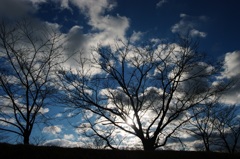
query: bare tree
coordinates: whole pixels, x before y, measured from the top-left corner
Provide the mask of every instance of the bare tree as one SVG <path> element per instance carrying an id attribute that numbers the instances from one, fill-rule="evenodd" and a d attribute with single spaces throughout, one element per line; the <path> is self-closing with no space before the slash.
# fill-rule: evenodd
<path id="1" fill-rule="evenodd" d="M 234 153 L 240 149 L 240 119 L 239 114 L 240 110 L 239 107 L 235 106 L 223 106 L 219 108 L 218 109 L 218 110 L 215 115 L 217 115 L 214 117 L 218 120 L 215 120 L 214 125 L 215 128 L 218 133 L 220 139 L 218 143 L 216 143 L 219 147 L 220 145 L 221 150 L 226 150 L 230 153 Z"/>
<path id="2" fill-rule="evenodd" d="M 83 118 L 85 122 L 84 122 L 79 126 L 71 125 L 74 127 L 78 130 L 82 131 L 83 132 L 79 135 L 84 136 L 92 139 L 94 140 L 90 143 L 92 144 L 91 148 L 98 148 L 96 149 L 103 148 L 101 149 L 106 148 L 108 147 L 112 149 L 118 149 L 111 145 L 119 145 L 119 143 L 116 143 L 112 136 L 114 132 L 115 128 L 110 126 L 104 128 L 106 129 L 102 131 L 96 128 L 98 125 L 98 123 L 96 122 L 91 121 L 88 116 L 89 112 L 84 111 L 86 112 L 82 113 L 82 118 Z M 89 144 L 89 142 L 86 142 L 86 144 Z M 95 121 L 97 120 L 96 118 Z M 90 130 L 92 131 L 89 131 Z"/>
<path id="3" fill-rule="evenodd" d="M 137 47 L 130 44 L 125 45 L 117 43 L 115 47 L 102 47 L 100 46 L 93 51 L 92 59 L 86 59 L 80 58 L 79 63 L 80 67 L 75 70 L 63 70 L 59 72 L 59 76 L 62 82 L 62 88 L 64 91 L 62 101 L 75 111 L 79 109 L 87 110 L 95 115 L 89 117 L 90 121 L 95 123 L 91 127 L 101 137 L 107 139 L 108 130 L 106 127 L 114 127 L 117 131 L 114 135 L 125 133 L 123 136 L 127 135 L 131 135 L 138 138 L 142 144 L 144 150 L 154 150 L 167 144 L 167 142 L 181 126 L 192 118 L 192 114 L 188 111 L 196 106 L 203 104 L 211 97 L 215 95 L 219 91 L 218 86 L 211 84 L 217 69 L 207 63 L 202 55 L 197 53 L 198 44 L 184 37 L 178 44 L 160 44 L 156 46 Z"/>
<path id="4" fill-rule="evenodd" d="M 44 25 L 38 26 L 28 19 L 24 19 L 20 21 L 16 22 L 4 19 L 0 24 L 0 103 L 0 131 L 3 131 L 20 135 L 23 139 L 23 144 L 29 144 L 29 139 L 35 123 L 42 122 L 43 118 L 39 118 L 44 116 L 44 111 L 47 105 L 47 98 L 55 91 L 53 83 L 53 72 L 55 71 L 55 67 L 59 64 L 62 57 L 61 46 L 60 42 L 61 42 L 60 34 L 49 28 Z"/>
<path id="5" fill-rule="evenodd" d="M 194 114 L 194 117 L 189 121 L 189 125 L 187 126 L 186 127 L 188 133 L 197 139 L 201 140 L 203 144 L 203 149 L 206 151 L 212 151 L 212 147 L 215 145 L 217 133 L 215 128 L 214 124 L 217 119 L 214 117 L 216 117 L 215 112 L 216 114 L 216 103 L 214 102 L 210 102 L 209 104 L 198 106 L 200 107 L 194 107 L 192 110 L 192 114 Z"/>

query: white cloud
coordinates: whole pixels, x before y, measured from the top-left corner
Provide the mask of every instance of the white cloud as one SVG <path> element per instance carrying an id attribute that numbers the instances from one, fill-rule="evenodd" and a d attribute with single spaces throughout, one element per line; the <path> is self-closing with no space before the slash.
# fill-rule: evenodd
<path id="1" fill-rule="evenodd" d="M 63 139 L 68 140 L 74 140 L 74 135 L 72 134 L 64 134 Z"/>
<path id="2" fill-rule="evenodd" d="M 203 38 L 207 36 L 208 35 L 204 32 L 198 31 L 200 30 L 192 29 L 190 32 L 190 36 L 193 37 L 202 37 Z"/>
<path id="3" fill-rule="evenodd" d="M 49 108 L 40 108 L 39 113 L 44 114 L 49 112 Z"/>
<path id="4" fill-rule="evenodd" d="M 234 85 L 228 90 L 223 94 L 222 101 L 223 102 L 227 104 L 240 104 L 240 91 L 239 93 L 240 87 L 240 80 L 239 82 L 240 76 L 240 70 L 239 72 L 240 64 L 240 51 L 233 51 L 235 52 L 230 52 L 226 53 L 224 60 L 223 71 L 220 77 L 218 78 L 221 80 L 227 79 L 230 81 L 234 82 Z"/>
<path id="5" fill-rule="evenodd" d="M 155 38 L 153 38 L 149 40 L 154 44 L 157 44 L 161 42 L 161 39 Z"/>
<path id="6" fill-rule="evenodd" d="M 44 146 L 52 146 L 67 147 L 83 147 L 84 145 L 83 143 L 79 142 L 75 142 L 64 139 L 52 139 L 54 140 L 49 140 L 42 144 Z"/>
<path id="7" fill-rule="evenodd" d="M 192 37 L 199 37 L 203 38 L 207 36 L 207 33 L 195 29 L 199 27 L 199 23 L 205 22 L 207 19 L 207 17 L 205 16 L 200 16 L 196 17 L 181 13 L 180 16 L 181 20 L 177 23 L 175 24 L 171 27 L 171 31 L 174 33 L 177 33 L 181 35 L 186 36 L 188 34 Z"/>
<path id="8" fill-rule="evenodd" d="M 71 118 L 71 117 L 75 116 L 75 114 L 71 112 L 67 114 L 67 117 Z"/>
<path id="9" fill-rule="evenodd" d="M 203 77 L 207 75 L 211 75 L 214 70 L 214 67 L 203 62 L 199 62 L 194 65 L 194 67 L 188 68 L 190 69 L 185 71 L 187 72 L 184 72 L 181 78 L 183 78 L 180 80 L 186 80 L 179 85 L 179 93 L 184 92 L 188 93 L 189 95 L 200 94 L 206 92 L 209 88 L 210 84 L 209 77 L 205 78 Z"/>
<path id="10" fill-rule="evenodd" d="M 69 8 L 69 0 L 61 0 L 61 7 L 65 8 Z"/>
<path id="11" fill-rule="evenodd" d="M 113 1 L 107 0 L 75 0 L 68 0 L 77 6 L 81 9 L 80 11 L 84 14 L 88 16 L 91 20 L 95 20 L 93 19 L 96 18 L 100 15 L 104 14 L 107 11 L 109 11 L 113 9 L 116 5 L 117 4 Z"/>
<path id="12" fill-rule="evenodd" d="M 103 45 L 109 45 L 115 43 L 115 41 L 120 39 L 121 40 L 125 42 L 126 42 L 126 40 L 125 33 L 129 26 L 129 22 L 128 18 L 118 15 L 117 17 L 111 16 L 99 17 L 99 18 L 95 24 L 93 24 L 93 28 L 94 27 L 101 32 L 99 32 L 94 34 L 92 34 L 92 40 L 90 46 L 96 46 L 96 42 L 100 43 Z"/>
<path id="13" fill-rule="evenodd" d="M 89 43 L 84 43 L 85 48 L 87 47 L 88 52 L 92 46 L 96 46 L 96 44 L 100 43 L 103 45 L 108 45 L 118 39 L 125 40 L 125 33 L 129 26 L 129 20 L 127 17 L 118 15 L 114 16 L 107 14 L 107 11 L 109 11 L 113 9 L 116 5 L 117 4 L 113 1 L 107 0 L 97 0 L 99 1 L 91 0 L 69 0 L 69 1 L 78 7 L 82 14 L 86 16 L 88 21 L 87 23 L 92 27 L 92 31 L 94 31 L 94 33 L 92 32 L 86 33 L 87 38 L 85 39 L 81 39 L 81 41 L 85 41 L 85 40 Z M 62 1 L 62 3 L 66 3 L 66 1 Z M 81 43 L 79 43 L 82 47 Z"/>
<path id="14" fill-rule="evenodd" d="M 42 131 L 44 133 L 51 134 L 55 135 L 61 132 L 62 130 L 60 126 L 47 126 L 49 127 L 44 127 Z"/>
<path id="15" fill-rule="evenodd" d="M 240 64 L 240 51 L 233 51 L 235 52 L 230 52 L 226 53 L 224 60 L 224 67 L 223 65 L 224 71 L 222 73 L 222 77 L 225 78 L 229 78 L 240 77 L 240 70 L 239 72 Z"/>
<path id="16" fill-rule="evenodd" d="M 57 117 L 62 117 L 64 115 L 61 113 L 59 113 L 54 116 L 56 117 L 59 118 Z"/>
<path id="17" fill-rule="evenodd" d="M 161 7 L 166 3 L 169 1 L 165 0 L 161 0 L 156 4 L 156 8 L 160 8 Z"/>
<path id="18" fill-rule="evenodd" d="M 180 18 L 184 18 L 188 16 L 187 14 L 182 13 L 178 16 L 180 16 Z"/>
<path id="19" fill-rule="evenodd" d="M 81 26 L 73 26 L 65 37 L 70 41 L 66 44 L 71 50 L 75 49 L 79 49 L 90 52 L 91 48 L 96 46 L 100 43 L 105 46 L 115 42 L 115 40 L 120 39 L 126 41 L 125 33 L 129 26 L 129 19 L 124 16 L 116 15 L 112 16 L 107 13 L 112 10 L 118 4 L 114 1 L 108 0 L 97 0 L 99 1 L 93 0 L 53 0 L 51 1 L 60 4 L 61 8 L 71 9 L 69 4 L 75 5 L 79 10 L 86 18 L 87 22 L 91 28 L 89 32 L 83 33 Z M 49 2 L 46 0 L 0 0 L 0 15 L 14 16 L 19 17 L 23 15 L 28 15 L 29 12 L 36 12 L 39 8 L 38 9 L 39 4 L 43 3 L 47 3 Z M 69 49 L 66 53 L 70 53 Z"/>
<path id="20" fill-rule="evenodd" d="M 139 32 L 134 31 L 130 38 L 130 42 L 134 43 L 138 41 L 142 38 L 143 34 L 142 32 L 138 31 Z"/>
<path id="21" fill-rule="evenodd" d="M 89 31 L 84 32 L 84 27 L 77 25 L 72 27 L 69 32 L 63 35 L 60 42 L 63 43 L 63 47 L 65 48 L 64 52 L 67 58 L 71 56 L 71 58 L 65 63 L 66 68 L 71 67 L 75 68 L 77 64 L 75 60 L 80 53 L 83 58 L 92 58 L 91 55 L 92 50 L 100 44 L 103 46 L 107 46 L 113 44 L 120 39 L 124 42 L 126 42 L 126 32 L 129 27 L 129 20 L 127 17 L 119 15 L 113 15 L 107 14 L 118 4 L 114 1 L 108 0 L 97 0 L 99 1 L 91 0 L 52 0 L 51 2 L 55 2 L 58 7 L 60 3 L 60 7 L 72 10 L 71 6 L 69 4 L 75 5 L 79 10 L 85 17 L 86 22 L 90 27 Z M 47 3 L 50 1 L 44 0 L 2 0 L 0 3 L 0 15 L 14 16 L 15 17 L 20 18 L 25 15 L 29 15 L 28 12 L 36 12 L 39 8 L 39 4 L 43 3 Z M 33 27 L 43 28 L 50 31 L 53 30 L 60 33 L 61 26 L 59 24 L 47 22 L 42 22 L 31 17 L 30 19 L 33 23 Z M 92 69 L 88 71 L 94 74 L 100 71 L 90 66 L 85 66 Z M 33 32 L 38 37 L 46 36 L 39 33 L 41 32 Z M 134 38 L 134 40 L 137 40 L 137 33 Z M 77 52 L 74 56 L 71 55 Z"/>
<path id="22" fill-rule="evenodd" d="M 126 32 L 130 25 L 129 20 L 127 17 L 119 15 L 109 15 L 108 12 L 112 10 L 117 4 L 113 1 L 107 0 L 97 0 L 99 1 L 93 0 L 58 0 L 55 2 L 60 2 L 62 7 L 66 6 L 65 7 L 71 10 L 70 6 L 68 4 L 70 3 L 76 6 L 79 10 L 86 18 L 86 23 L 90 26 L 89 30 L 84 32 L 84 28 L 81 26 L 73 26 L 66 35 L 67 43 L 64 45 L 68 48 L 64 51 L 66 51 L 66 55 L 71 55 L 75 51 L 80 52 L 76 54 L 66 64 L 66 68 L 70 66 L 75 69 L 77 65 L 74 59 L 78 59 L 80 53 L 82 58 L 92 58 L 93 49 L 97 47 L 100 43 L 102 47 L 103 46 L 108 46 L 114 44 L 119 39 L 127 43 Z M 85 64 L 85 69 L 89 69 L 88 72 L 92 74 L 99 73 L 99 70 L 94 67 L 88 63 Z M 98 56 L 93 55 L 97 60 Z"/>

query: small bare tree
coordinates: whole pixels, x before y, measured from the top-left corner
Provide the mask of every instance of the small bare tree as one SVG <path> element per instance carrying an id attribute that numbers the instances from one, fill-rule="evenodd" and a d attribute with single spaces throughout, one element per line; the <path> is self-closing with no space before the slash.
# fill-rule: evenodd
<path id="1" fill-rule="evenodd" d="M 197 139 L 201 140 L 203 144 L 203 149 L 206 151 L 212 151 L 212 149 L 211 149 L 215 144 L 217 136 L 217 133 L 215 128 L 214 123 L 217 119 L 215 117 L 217 116 L 215 115 L 216 105 L 218 103 L 212 102 L 211 103 L 204 105 L 202 105 L 198 107 L 194 107 L 192 110 L 192 114 L 194 114 L 194 117 L 190 120 L 186 129 L 188 133 Z"/>
<path id="2" fill-rule="evenodd" d="M 66 70 L 60 71 L 59 76 L 62 82 L 62 88 L 64 91 L 62 99 L 71 108 L 75 111 L 82 109 L 87 110 L 95 115 L 89 117 L 89 121 L 94 122 L 91 129 L 102 138 L 107 139 L 104 135 L 109 133 L 107 128 L 113 127 L 118 131 L 111 135 L 118 135 L 123 132 L 122 136 L 131 135 L 138 138 L 142 144 L 144 150 L 154 150 L 167 144 L 167 142 L 181 126 L 192 118 L 192 114 L 189 111 L 194 107 L 204 104 L 208 99 L 220 91 L 216 85 L 212 85 L 212 81 L 217 70 L 211 65 L 207 64 L 202 55 L 197 53 L 197 44 L 184 37 L 178 44 L 159 44 L 158 47 L 139 47 L 128 44 L 118 44 L 114 47 L 102 47 L 100 46 L 93 51 L 92 59 L 85 60 L 82 58 L 79 62 L 80 67 L 75 70 Z M 87 63 L 90 66 L 86 67 Z"/>
<path id="3" fill-rule="evenodd" d="M 221 150 L 226 150 L 230 153 L 234 153 L 240 150 L 240 119 L 239 114 L 240 110 L 239 107 L 235 106 L 222 106 L 222 108 L 220 107 L 216 113 L 215 116 L 216 119 L 214 123 L 213 123 L 215 128 L 218 133 L 220 140 L 216 143 L 219 147 L 220 145 Z"/>
<path id="4" fill-rule="evenodd" d="M 3 131 L 20 135 L 23 139 L 23 144 L 29 144 L 29 139 L 35 123 L 39 122 L 40 117 L 44 115 L 44 109 L 47 105 L 47 98 L 55 91 L 53 83 L 53 72 L 55 71 L 55 67 L 60 63 L 60 58 L 62 58 L 60 33 L 59 34 L 52 29 L 47 28 L 45 25 L 38 26 L 31 21 L 26 19 L 16 22 L 4 19 L 0 24 L 0 103 L 0 131 Z"/>

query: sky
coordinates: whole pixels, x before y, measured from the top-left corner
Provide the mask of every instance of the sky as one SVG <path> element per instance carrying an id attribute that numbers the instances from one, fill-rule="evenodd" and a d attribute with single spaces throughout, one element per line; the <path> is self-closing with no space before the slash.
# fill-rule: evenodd
<path id="1" fill-rule="evenodd" d="M 226 71 L 222 73 L 222 77 L 232 78 L 236 78 L 240 77 L 239 73 L 240 63 L 240 11 L 239 13 L 240 4 L 240 0 L 0 0 L 0 15 L 17 19 L 23 16 L 28 16 L 40 22 L 44 22 L 48 26 L 56 29 L 71 40 L 65 45 L 72 49 L 80 49 L 85 51 L 87 57 L 87 52 L 92 46 L 96 46 L 99 43 L 106 45 L 114 42 L 119 39 L 125 41 L 130 40 L 137 43 L 143 43 L 148 41 L 161 40 L 170 41 L 175 38 L 178 34 L 183 35 L 189 32 L 190 37 L 198 39 L 200 46 L 200 51 L 203 51 L 210 59 L 224 61 L 224 68 Z M 61 120 L 62 114 L 57 110 L 50 108 L 45 112 L 60 119 L 53 124 L 40 129 L 42 133 L 46 139 L 45 144 L 53 144 L 64 146 L 78 146 L 84 143 L 83 138 L 80 140 L 77 131 L 73 131 L 69 125 L 69 121 Z M 239 86 L 234 88 L 226 97 L 228 103 L 235 104 L 240 104 L 240 99 Z M 69 55 L 71 51 L 65 53 Z"/>
<path id="2" fill-rule="evenodd" d="M 83 34 L 88 35 L 94 33 L 97 29 L 101 30 L 100 26 L 97 26 L 98 22 L 96 18 L 100 21 L 107 17 L 112 19 L 107 20 L 104 22 L 111 24 L 107 27 L 114 27 L 114 22 L 120 22 L 115 33 L 120 37 L 118 38 L 129 36 L 134 33 L 141 33 L 147 38 L 168 38 L 173 36 L 173 33 L 178 33 L 186 31 L 190 28 L 200 32 L 196 36 L 201 37 L 201 46 L 207 53 L 216 56 L 221 56 L 227 52 L 239 49 L 239 32 L 240 24 L 239 20 L 240 14 L 238 11 L 240 1 L 234 0 L 226 0 L 212 1 L 204 0 L 200 1 L 184 0 L 165 0 L 161 1 L 155 0 L 148 1 L 144 0 L 130 0 L 109 1 L 108 5 L 105 1 L 90 1 L 86 3 L 80 0 L 66 1 L 56 0 L 49 3 L 40 3 L 36 12 L 36 16 L 42 20 L 61 25 L 63 31 L 68 32 L 72 27 L 80 26 Z M 101 27 L 106 27 L 103 23 Z M 39 1 L 32 1 L 36 3 Z M 201 36 L 200 33 L 204 33 Z"/>

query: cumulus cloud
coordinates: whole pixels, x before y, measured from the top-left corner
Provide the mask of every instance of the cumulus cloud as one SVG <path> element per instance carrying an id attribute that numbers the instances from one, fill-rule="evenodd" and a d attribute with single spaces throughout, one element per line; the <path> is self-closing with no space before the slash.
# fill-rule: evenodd
<path id="1" fill-rule="evenodd" d="M 93 19 L 93 18 L 105 13 L 106 11 L 110 11 L 111 10 L 115 7 L 116 4 L 113 0 L 112 2 L 109 0 L 97 0 L 99 1 L 91 0 L 72 0 L 72 2 L 78 6 L 81 10 L 82 13 L 88 15 L 90 19 L 94 20 Z"/>
<path id="2" fill-rule="evenodd" d="M 47 126 L 49 127 L 44 127 L 42 131 L 44 133 L 51 134 L 55 135 L 61 132 L 62 130 L 60 126 Z"/>
<path id="3" fill-rule="evenodd" d="M 180 16 L 181 20 L 177 23 L 175 24 L 171 27 L 171 31 L 174 33 L 177 33 L 184 36 L 188 34 L 192 37 L 198 37 L 205 38 L 207 35 L 207 33 L 197 30 L 198 26 L 199 28 L 199 23 L 205 22 L 207 19 L 207 17 L 203 16 L 197 16 L 199 17 L 192 16 L 185 14 L 180 14 Z"/>
<path id="4" fill-rule="evenodd" d="M 80 44 L 78 43 L 81 42 L 81 39 L 83 42 L 82 37 L 83 33 L 82 32 L 83 27 L 79 26 L 75 25 L 77 26 L 73 26 L 69 31 L 67 35 L 68 42 L 72 43 L 70 44 L 72 45 L 68 47 L 76 47 L 73 42 Z"/>
<path id="5" fill-rule="evenodd" d="M 90 37 L 86 34 L 84 34 L 82 30 L 83 28 L 83 27 L 75 25 L 76 26 L 73 26 L 65 36 L 65 39 L 66 41 L 64 45 L 65 50 L 65 54 L 69 57 L 73 56 L 76 52 L 80 52 L 81 54 L 81 50 L 85 50 L 89 49 L 88 42 Z M 74 61 L 70 60 L 69 63 L 74 63 Z"/>
<path id="6" fill-rule="evenodd" d="M 72 26 L 66 34 L 64 34 L 64 40 L 66 41 L 64 45 L 66 57 L 71 57 L 66 63 L 65 68 L 72 67 L 70 68 L 75 68 L 80 65 L 76 64 L 76 59 L 79 59 L 79 57 L 91 59 L 93 55 L 96 60 L 98 56 L 91 54 L 94 53 L 93 49 L 100 45 L 103 46 L 108 46 L 113 44 L 117 41 L 120 40 L 127 43 L 126 32 L 129 27 L 129 20 L 127 17 L 119 15 L 110 15 L 109 12 L 118 4 L 113 1 L 107 0 L 97 0 L 99 1 L 91 0 L 55 0 L 56 3 L 60 3 L 61 7 L 72 10 L 71 6 L 74 5 L 76 10 L 77 7 L 80 13 L 85 17 L 86 22 L 90 28 L 87 30 L 81 26 L 78 25 Z M 85 69 L 89 69 L 89 73 L 94 74 L 99 73 L 99 70 L 88 63 L 85 63 Z M 139 33 L 134 36 L 134 40 L 137 40 Z"/>
<path id="7" fill-rule="evenodd" d="M 240 67 L 240 51 L 235 51 L 226 53 L 224 58 L 224 62 L 223 69 L 224 69 L 220 77 L 218 78 L 221 80 L 228 79 L 228 80 L 233 82 L 234 84 L 230 89 L 225 92 L 222 99 L 224 103 L 231 104 L 239 104 L 240 102 L 240 91 L 239 93 L 240 87 L 240 81 L 239 83 L 240 75 L 239 69 Z"/>
<path id="8" fill-rule="evenodd" d="M 97 0 L 99 1 L 91 0 L 68 0 L 68 2 L 70 2 L 79 8 L 80 12 L 87 17 L 88 24 L 92 27 L 92 31 L 94 31 L 94 33 L 85 33 L 88 34 L 89 42 L 87 45 L 90 46 L 96 46 L 96 43 L 100 43 L 105 45 L 109 44 L 117 39 L 125 40 L 125 33 L 129 26 L 129 20 L 127 17 L 118 15 L 114 16 L 107 14 L 107 12 L 113 9 L 116 5 L 117 4 L 113 1 L 107 0 Z M 62 0 L 61 2 L 65 4 L 66 7 L 66 0 Z"/>
<path id="9" fill-rule="evenodd" d="M 230 52 L 226 53 L 224 60 L 224 67 L 223 65 L 224 71 L 222 73 L 222 78 L 230 78 L 239 77 L 240 75 L 239 69 L 240 67 L 240 51 L 233 51 L 235 52 Z"/>
<path id="10" fill-rule="evenodd" d="M 185 81 L 181 83 L 178 91 L 180 92 L 178 93 L 185 92 L 190 95 L 200 94 L 205 92 L 208 90 L 211 83 L 210 83 L 208 75 L 211 75 L 214 70 L 214 67 L 203 62 L 198 62 L 200 63 L 196 63 L 193 67 L 192 65 L 184 74 L 183 72 L 182 78 L 181 80 Z"/>
<path id="11" fill-rule="evenodd" d="M 98 42 L 105 46 L 110 44 L 115 43 L 115 41 L 120 39 L 121 40 L 126 41 L 125 33 L 129 26 L 129 22 L 127 18 L 119 15 L 117 17 L 111 16 L 99 17 L 101 18 L 97 20 L 100 22 L 96 22 L 97 28 L 94 24 L 93 28 L 94 27 L 100 31 L 100 32 L 91 35 L 93 40 L 92 43 L 93 46 L 97 44 L 95 43 Z M 97 24 L 98 23 L 100 24 Z"/>

